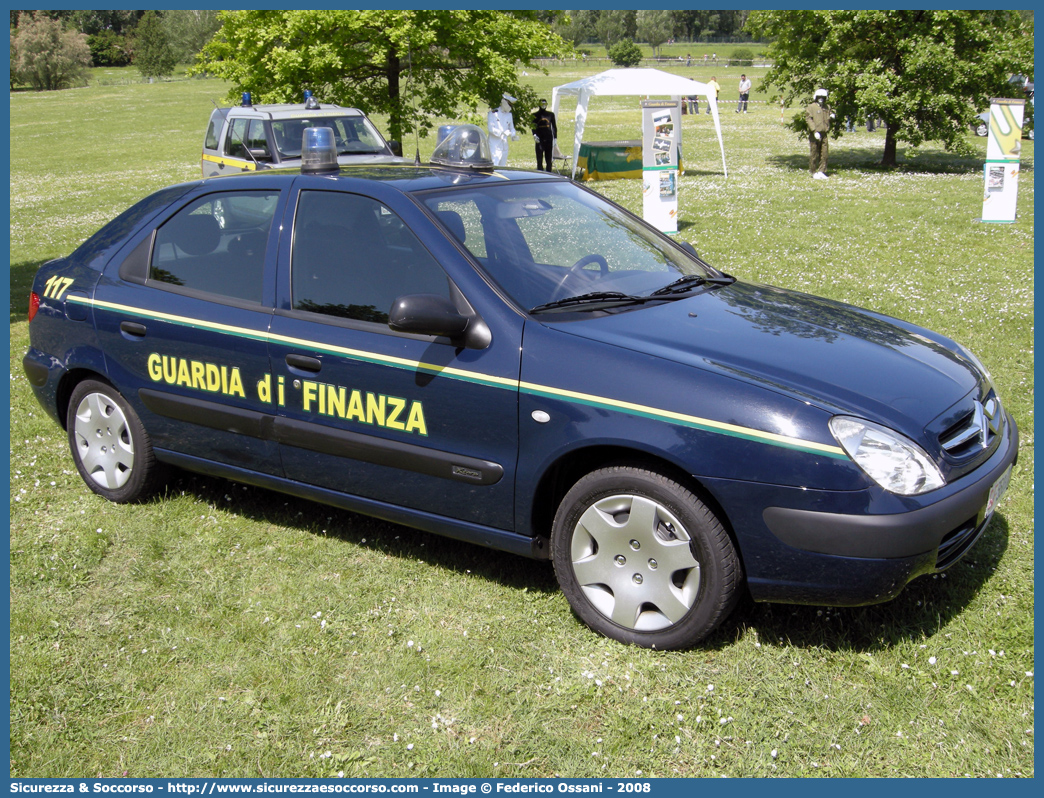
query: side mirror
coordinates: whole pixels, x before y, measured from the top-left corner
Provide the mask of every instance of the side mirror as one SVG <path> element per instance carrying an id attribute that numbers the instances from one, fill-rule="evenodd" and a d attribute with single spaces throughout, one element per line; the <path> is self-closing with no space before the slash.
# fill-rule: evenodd
<path id="1" fill-rule="evenodd" d="M 397 156 L 402 157 L 402 146 L 400 141 L 394 140 L 388 141 L 388 145 L 393 154 Z"/>
<path id="2" fill-rule="evenodd" d="M 687 242 L 682 242 L 678 245 L 689 254 L 698 259 L 702 261 L 698 253 L 691 243 Z"/>
<path id="3" fill-rule="evenodd" d="M 393 331 L 425 335 L 444 336 L 461 343 L 467 348 L 482 349 L 489 345 L 491 338 L 489 329 L 480 318 L 463 316 L 449 299 L 438 295 L 426 294 L 416 294 L 398 297 L 394 302 L 389 315 L 388 325 Z"/>
<path id="4" fill-rule="evenodd" d="M 249 151 L 250 155 L 256 160 L 269 160 L 271 156 L 267 148 L 250 148 Z"/>

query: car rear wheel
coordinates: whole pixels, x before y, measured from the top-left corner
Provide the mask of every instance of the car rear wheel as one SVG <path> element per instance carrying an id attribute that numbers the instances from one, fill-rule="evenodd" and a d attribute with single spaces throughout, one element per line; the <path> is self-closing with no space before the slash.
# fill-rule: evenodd
<path id="1" fill-rule="evenodd" d="M 622 642 L 657 649 L 689 648 L 702 640 L 728 616 L 739 597 L 743 571 L 730 537 L 712 511 L 692 492 L 663 474 L 622 465 L 593 472 L 579 480 L 562 500 L 554 521 L 551 541 L 552 557 L 559 584 L 578 617 L 595 631 Z"/>
<path id="2" fill-rule="evenodd" d="M 988 126 L 986 122 L 980 121 L 975 128 L 975 135 L 979 137 L 986 137 L 988 134 Z"/>
<path id="3" fill-rule="evenodd" d="M 109 500 L 118 503 L 133 502 L 148 495 L 160 481 L 159 466 L 155 459 L 150 440 L 135 412 L 112 386 L 96 380 L 87 380 L 77 385 L 71 396 L 67 413 L 67 430 L 70 447 L 78 470 L 85 483 L 95 492 Z"/>

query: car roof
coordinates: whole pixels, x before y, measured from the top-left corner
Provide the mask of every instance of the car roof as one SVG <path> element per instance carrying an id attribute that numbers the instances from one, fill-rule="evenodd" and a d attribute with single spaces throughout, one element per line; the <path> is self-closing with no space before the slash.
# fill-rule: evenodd
<path id="1" fill-rule="evenodd" d="M 502 184 L 507 181 L 569 181 L 565 177 L 544 171 L 508 169 L 500 169 L 484 171 L 461 169 L 434 165 L 405 162 L 392 164 L 341 165 L 337 173 L 303 174 L 300 168 L 263 169 L 241 173 L 207 178 L 205 182 L 213 187 L 218 180 L 223 188 L 235 188 L 246 189 L 255 187 L 258 182 L 266 179 L 287 182 L 301 176 L 320 179 L 327 185 L 350 181 L 371 181 L 388 185 L 404 193 L 410 193 L 456 186 L 474 187 L 495 184 Z"/>
<path id="2" fill-rule="evenodd" d="M 308 109 L 300 104 L 271 104 L 267 105 L 237 106 L 219 109 L 224 113 L 241 118 L 257 118 L 275 120 L 301 118 L 315 118 L 353 116 L 364 117 L 365 115 L 360 109 L 349 107 L 342 107 L 331 104 L 325 104 L 317 109 Z"/>

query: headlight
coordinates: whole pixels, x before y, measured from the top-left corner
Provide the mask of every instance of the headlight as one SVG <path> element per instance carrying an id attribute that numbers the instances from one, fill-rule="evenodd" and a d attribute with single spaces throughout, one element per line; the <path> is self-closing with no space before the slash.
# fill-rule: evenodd
<path id="1" fill-rule="evenodd" d="M 936 465 L 919 446 L 907 438 L 885 427 L 865 420 L 842 416 L 834 416 L 829 423 L 831 432 L 848 454 L 870 478 L 888 491 L 902 495 L 919 495 L 943 486 L 945 481 Z"/>

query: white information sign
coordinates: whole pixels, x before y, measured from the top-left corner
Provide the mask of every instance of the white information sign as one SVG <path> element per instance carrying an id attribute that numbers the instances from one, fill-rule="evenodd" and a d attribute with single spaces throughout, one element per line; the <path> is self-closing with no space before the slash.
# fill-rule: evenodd
<path id="1" fill-rule="evenodd" d="M 643 119 L 643 218 L 663 233 L 677 233 L 678 191 L 678 182 L 680 167 L 681 135 L 681 101 L 660 101 L 644 100 L 641 102 Z"/>
<path id="2" fill-rule="evenodd" d="M 982 222 L 1010 223 L 1015 221 L 1021 148 L 1021 139 L 1024 109 L 1024 100 L 994 98 L 991 102 L 986 164 L 984 168 L 984 184 Z"/>

